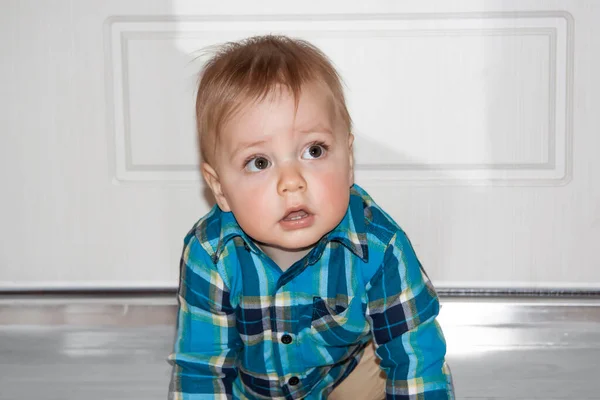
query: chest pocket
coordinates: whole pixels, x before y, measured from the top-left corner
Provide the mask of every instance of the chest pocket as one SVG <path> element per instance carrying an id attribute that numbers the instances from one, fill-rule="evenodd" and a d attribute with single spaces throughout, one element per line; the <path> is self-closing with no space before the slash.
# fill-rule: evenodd
<path id="1" fill-rule="evenodd" d="M 346 346 L 358 342 L 369 333 L 369 325 L 365 317 L 362 304 L 360 298 L 350 298 L 344 295 L 339 295 L 334 298 L 313 297 L 313 302 L 312 319 L 311 324 L 310 337 L 318 343 L 328 346 Z"/>

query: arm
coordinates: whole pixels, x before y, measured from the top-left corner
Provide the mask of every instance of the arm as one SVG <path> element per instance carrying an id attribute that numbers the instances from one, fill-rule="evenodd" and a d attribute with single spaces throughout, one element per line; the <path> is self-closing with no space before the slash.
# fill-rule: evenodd
<path id="1" fill-rule="evenodd" d="M 178 295 L 179 304 L 177 330 L 173 352 L 168 359 L 173 368 L 168 399 L 189 400 L 232 399 L 232 384 L 238 374 L 235 366 L 237 355 L 242 346 L 235 324 L 235 315 L 229 299 L 230 292 L 212 261 L 195 237 L 191 236 L 186 241 L 181 259 L 180 284 Z"/>
<path id="2" fill-rule="evenodd" d="M 387 247 L 382 265 L 367 286 L 368 301 L 367 314 L 371 323 L 377 354 L 381 360 L 380 366 L 387 373 L 386 394 L 387 400 L 405 400 L 416 398 L 427 400 L 453 400 L 454 396 L 451 374 L 445 361 L 446 345 L 441 329 L 436 320 L 439 310 L 439 301 L 431 283 L 422 268 L 405 234 L 399 230 Z"/>

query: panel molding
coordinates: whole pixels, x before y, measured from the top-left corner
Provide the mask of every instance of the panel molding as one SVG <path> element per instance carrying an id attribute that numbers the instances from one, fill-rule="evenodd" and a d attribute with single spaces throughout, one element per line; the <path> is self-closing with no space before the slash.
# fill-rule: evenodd
<path id="1" fill-rule="evenodd" d="M 130 106 L 128 59 L 128 47 L 131 40 L 173 39 L 195 37 L 203 32 L 200 28 L 201 22 L 244 22 L 244 28 L 266 21 L 275 22 L 329 21 L 341 24 L 359 21 L 425 21 L 445 24 L 466 21 L 496 19 L 508 25 L 523 22 L 517 20 L 549 20 L 540 26 L 509 26 L 502 28 L 450 28 L 426 29 L 419 28 L 355 30 L 343 29 L 303 31 L 304 36 L 337 36 L 346 37 L 372 35 L 378 37 L 395 36 L 453 36 L 476 35 L 480 36 L 507 35 L 515 36 L 540 35 L 548 38 L 550 62 L 549 81 L 547 161 L 542 163 L 501 163 L 455 164 L 411 163 L 387 164 L 356 164 L 356 179 L 376 184 L 405 183 L 414 184 L 471 185 L 565 185 L 571 180 L 572 166 L 573 18 L 568 12 L 533 12 L 446 13 L 414 14 L 299 15 L 197 16 L 183 17 L 165 16 L 161 17 L 129 16 L 110 17 L 105 23 L 107 82 L 107 92 L 109 119 L 112 123 L 110 157 L 113 162 L 112 174 L 115 181 L 121 183 L 149 182 L 181 182 L 198 183 L 197 166 L 192 164 L 134 163 L 129 111 Z M 557 97 L 558 85 L 563 87 L 563 97 Z M 550 25 L 556 19 L 562 20 L 564 24 Z M 557 71 L 560 66 L 564 73 L 560 76 Z M 176 23 L 182 31 L 172 29 Z M 559 128 L 556 120 L 562 121 Z"/>

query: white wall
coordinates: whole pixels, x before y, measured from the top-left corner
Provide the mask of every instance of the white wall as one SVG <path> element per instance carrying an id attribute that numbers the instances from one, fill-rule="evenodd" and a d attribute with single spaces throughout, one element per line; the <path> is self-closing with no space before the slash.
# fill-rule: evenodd
<path id="1" fill-rule="evenodd" d="M 330 55 L 347 82 L 349 104 L 356 128 L 357 181 L 404 226 L 437 287 L 551 287 L 600 288 L 600 178 L 599 137 L 600 80 L 594 72 L 600 69 L 600 3 L 592 1 L 542 1 L 380 2 L 349 1 L 288 3 L 272 1 L 205 3 L 186 1 L 70 1 L 0 0 L 1 97 L 0 174 L 4 189 L 0 211 L 0 288 L 176 287 L 183 235 L 210 206 L 196 169 L 193 104 L 196 76 L 202 62 L 195 51 L 208 45 L 260 33 L 285 33 L 311 40 Z"/>

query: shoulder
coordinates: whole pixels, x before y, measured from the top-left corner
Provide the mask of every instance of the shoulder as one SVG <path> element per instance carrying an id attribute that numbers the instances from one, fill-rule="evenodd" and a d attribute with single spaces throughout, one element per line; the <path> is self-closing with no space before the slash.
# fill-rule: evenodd
<path id="1" fill-rule="evenodd" d="M 184 252 L 187 248 L 196 252 L 204 253 L 211 259 L 216 252 L 221 234 L 221 212 L 215 204 L 211 210 L 197 221 L 188 232 L 184 239 Z"/>
<path id="2" fill-rule="evenodd" d="M 223 212 L 215 205 L 209 212 L 195 223 L 186 235 L 184 241 L 183 251 L 181 259 L 181 277 L 183 278 L 186 274 L 190 274 L 212 282 L 223 282 L 223 285 L 230 288 L 232 284 L 231 277 L 235 272 L 238 263 L 233 262 L 231 257 L 219 257 L 220 251 L 222 252 L 223 226 L 232 223 L 223 217 Z"/>
<path id="3" fill-rule="evenodd" d="M 380 269 L 389 259 L 400 258 L 411 267 L 415 266 L 417 271 L 422 268 L 411 242 L 407 234 L 397 222 L 374 201 L 372 197 L 363 189 L 354 184 L 352 189 L 356 196 L 360 196 L 363 202 L 365 223 L 369 253 L 374 262 Z"/>
<path id="4" fill-rule="evenodd" d="M 368 192 L 358 185 L 354 185 L 351 190 L 351 196 L 360 198 L 362 205 L 364 216 L 365 229 L 367 236 L 368 244 L 371 251 L 379 251 L 383 253 L 389 245 L 394 243 L 400 237 L 406 236 L 399 224 L 380 206 L 375 201 Z"/>
<path id="5" fill-rule="evenodd" d="M 382 274 L 384 269 L 394 263 L 396 258 L 407 260 L 406 256 L 410 256 L 411 264 L 418 265 L 413 262 L 414 254 L 407 236 L 399 224 L 361 187 L 354 185 L 351 190 L 351 212 L 356 220 L 361 219 L 363 223 L 359 230 L 365 233 L 364 237 L 368 248 L 368 261 L 362 265 L 362 281 L 366 284 Z"/>
<path id="6" fill-rule="evenodd" d="M 220 219 L 218 207 L 213 207 L 210 211 L 195 223 L 185 236 L 181 258 L 181 271 L 182 277 L 186 274 L 205 274 L 209 271 L 216 271 L 217 269 L 213 260 L 213 256 L 216 250 L 218 241 L 220 236 Z"/>

